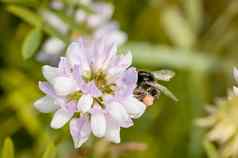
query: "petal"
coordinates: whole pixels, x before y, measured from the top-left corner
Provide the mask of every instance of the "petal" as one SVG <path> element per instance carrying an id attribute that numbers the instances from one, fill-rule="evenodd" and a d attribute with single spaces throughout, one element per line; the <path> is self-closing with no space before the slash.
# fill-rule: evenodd
<path id="1" fill-rule="evenodd" d="M 91 128 L 94 135 L 98 137 L 103 137 L 105 135 L 106 129 L 106 120 L 103 112 L 101 108 L 100 110 L 100 107 L 94 106 L 93 110 L 92 108 L 91 117 Z"/>
<path id="2" fill-rule="evenodd" d="M 56 111 L 51 122 L 51 127 L 55 129 L 61 128 L 62 127 L 70 120 L 73 115 L 73 113 L 70 113 L 62 109 L 60 109 Z"/>
<path id="3" fill-rule="evenodd" d="M 120 57 L 120 61 L 119 59 L 118 66 L 120 66 L 122 68 L 128 68 L 132 63 L 132 56 L 131 52 L 128 52 L 128 53 L 121 56 Z"/>
<path id="4" fill-rule="evenodd" d="M 57 38 L 50 38 L 48 39 L 47 39 L 43 46 L 42 51 L 46 53 L 47 54 L 55 56 L 59 56 L 62 52 L 64 49 L 65 45 L 63 41 Z"/>
<path id="5" fill-rule="evenodd" d="M 58 74 L 58 69 L 56 67 L 48 66 L 50 65 L 46 65 L 42 67 L 42 71 L 43 75 L 46 79 L 48 81 L 51 83 L 53 83 L 54 78 L 56 78 Z"/>
<path id="6" fill-rule="evenodd" d="M 126 70 L 132 63 L 132 56 L 131 52 L 128 52 L 127 54 L 119 56 L 120 57 L 115 58 L 111 61 L 110 68 L 108 70 L 109 75 L 112 76 L 116 75 Z"/>
<path id="7" fill-rule="evenodd" d="M 78 102 L 77 107 L 79 111 L 84 113 L 89 111 L 91 107 L 93 102 L 93 98 L 89 95 L 85 95 L 81 96 L 81 97 Z"/>
<path id="8" fill-rule="evenodd" d="M 48 96 L 45 96 L 39 99 L 34 103 L 34 107 L 39 111 L 43 113 L 47 113 L 56 111 L 59 107 L 59 106 L 55 104 L 54 99 Z"/>
<path id="9" fill-rule="evenodd" d="M 233 92 L 235 96 L 238 96 L 238 87 L 234 86 L 233 88 Z"/>
<path id="10" fill-rule="evenodd" d="M 127 70 L 121 75 L 119 76 L 123 76 L 120 79 L 116 81 L 116 83 L 118 87 L 117 91 L 115 92 L 118 98 L 119 97 L 123 97 L 121 98 L 127 97 L 133 94 L 136 87 L 137 86 L 137 82 L 138 76 L 137 72 L 135 68 L 130 68 Z"/>
<path id="11" fill-rule="evenodd" d="M 70 76 L 72 74 L 71 71 L 71 66 L 68 61 L 67 58 L 63 57 L 61 57 L 58 65 L 58 68 L 61 75 Z"/>
<path id="12" fill-rule="evenodd" d="M 55 90 L 57 95 L 61 96 L 65 96 L 75 91 L 76 91 L 77 87 L 77 85 L 76 81 L 68 77 L 59 77 L 55 78 L 53 82 L 53 86 Z"/>
<path id="13" fill-rule="evenodd" d="M 97 87 L 94 81 L 90 81 L 92 82 L 87 83 L 82 87 L 82 91 L 85 93 L 95 97 L 98 97 L 102 95 L 102 93 Z"/>
<path id="14" fill-rule="evenodd" d="M 88 25 L 93 28 L 98 27 L 103 24 L 108 20 L 111 18 L 113 12 L 113 8 L 112 5 L 106 3 L 100 2 L 93 2 L 95 3 L 91 4 L 92 9 L 95 14 L 93 14 L 87 18 L 88 22 Z"/>
<path id="15" fill-rule="evenodd" d="M 66 104 L 61 104 L 63 105 L 63 109 L 71 113 L 73 113 L 77 112 L 77 105 L 76 101 L 69 101 L 71 102 L 66 101 Z"/>
<path id="16" fill-rule="evenodd" d="M 77 42 L 72 42 L 68 48 L 66 53 L 67 57 L 68 58 L 71 65 L 80 65 L 81 71 L 82 72 L 86 72 L 90 71 L 90 69 L 87 57 L 86 53 L 87 55 L 88 53 L 86 48 L 85 50 L 85 40 L 84 42 L 81 38 L 81 40 Z"/>
<path id="17" fill-rule="evenodd" d="M 103 63 L 102 68 L 103 70 L 107 69 L 113 57 L 115 57 L 115 56 L 117 52 L 117 45 L 113 44 L 110 44 L 108 48 L 105 50 L 103 51 L 107 52 L 106 55 L 105 59 Z"/>
<path id="18" fill-rule="evenodd" d="M 237 83 L 238 81 L 238 69 L 236 68 L 234 68 L 233 73 L 234 77 L 236 81 Z"/>
<path id="19" fill-rule="evenodd" d="M 75 118 L 70 121 L 70 132 L 73 139 L 74 144 L 75 148 L 79 148 L 81 145 L 87 141 L 90 135 L 91 131 L 90 127 L 90 123 L 87 117 L 83 116 L 82 116 L 78 119 Z"/>
<path id="20" fill-rule="evenodd" d="M 120 126 L 114 121 L 109 117 L 106 118 L 107 122 L 107 126 L 106 131 L 105 138 L 110 141 L 116 143 L 120 143 Z"/>
<path id="21" fill-rule="evenodd" d="M 122 80 L 123 82 L 124 83 L 129 86 L 130 85 L 135 85 L 137 82 L 138 78 L 138 74 L 135 68 L 130 68 L 124 72 Z"/>
<path id="22" fill-rule="evenodd" d="M 133 123 L 124 107 L 119 103 L 117 102 L 111 102 L 110 104 L 106 105 L 106 109 L 107 111 L 114 120 L 118 122 L 121 127 L 127 128 L 133 125 Z"/>
<path id="23" fill-rule="evenodd" d="M 48 95 L 52 97 L 56 97 L 56 96 L 55 92 L 53 88 L 49 83 L 40 81 L 39 83 L 39 87 L 41 91 Z"/>
<path id="24" fill-rule="evenodd" d="M 112 43 L 117 45 L 118 46 L 119 46 L 126 42 L 127 38 L 127 35 L 123 32 L 119 30 L 119 27 L 117 23 L 115 22 L 110 22 L 102 26 L 96 30 L 93 36 L 96 38 L 100 38 L 106 34 L 107 34 L 106 39 L 105 38 L 106 42 L 107 43 L 112 44 Z"/>
<path id="25" fill-rule="evenodd" d="M 140 101 L 135 98 L 136 97 L 130 96 L 132 97 L 128 97 L 123 103 L 123 105 L 125 109 L 130 116 L 131 118 L 135 118 L 135 119 L 140 117 L 144 112 L 146 108 L 145 104 L 144 104 Z"/>
<path id="26" fill-rule="evenodd" d="M 80 9 L 78 9 L 75 13 L 75 21 L 79 23 L 84 22 L 87 17 L 86 12 Z"/>

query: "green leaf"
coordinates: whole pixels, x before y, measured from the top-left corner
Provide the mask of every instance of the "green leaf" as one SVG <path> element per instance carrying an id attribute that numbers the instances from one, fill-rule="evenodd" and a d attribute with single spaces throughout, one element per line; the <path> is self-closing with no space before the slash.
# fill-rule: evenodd
<path id="1" fill-rule="evenodd" d="M 217 64 L 223 62 L 219 60 L 214 56 L 210 55 L 209 56 L 207 52 L 203 52 L 193 51 L 186 49 L 181 49 L 168 47 L 160 45 L 154 45 L 144 42 L 130 42 L 122 47 L 120 52 L 124 52 L 126 50 L 130 50 L 133 56 L 133 61 L 135 65 L 139 65 L 139 66 L 143 65 L 145 67 L 152 67 L 157 68 L 155 67 L 162 66 L 169 67 L 179 69 L 188 70 L 195 71 L 193 70 L 200 71 L 206 71 L 211 70 L 214 68 L 216 68 Z M 227 65 L 227 62 L 222 64 Z"/>
<path id="2" fill-rule="evenodd" d="M 36 0 L 1 0 L 1 2 L 6 3 L 18 4 L 28 6 L 34 6 L 39 4 L 40 3 Z"/>
<path id="3" fill-rule="evenodd" d="M 6 138 L 4 142 L 3 148 L 2 151 L 2 158 L 14 158 L 14 145 L 11 139 L 12 138 Z"/>
<path id="4" fill-rule="evenodd" d="M 218 158 L 218 156 L 219 158 L 218 153 L 214 145 L 207 140 L 205 140 L 203 144 L 208 157 L 209 158 Z"/>
<path id="5" fill-rule="evenodd" d="M 33 26 L 39 28 L 37 27 L 42 27 L 42 30 L 49 35 L 53 37 L 59 38 L 60 39 L 66 43 L 68 42 L 68 38 L 66 37 L 61 33 L 56 30 L 51 26 L 49 24 L 45 23 L 42 17 L 36 14 L 27 8 L 26 7 L 22 7 L 14 5 L 10 5 L 6 7 L 7 11 L 17 16 L 26 22 Z"/>
<path id="6" fill-rule="evenodd" d="M 37 27 L 41 26 L 43 21 L 41 17 L 38 15 L 34 13 L 25 7 L 22 7 L 14 5 L 10 5 L 5 9 L 11 13 L 21 18 L 25 21 Z"/>
<path id="7" fill-rule="evenodd" d="M 56 153 L 55 146 L 53 143 L 49 143 L 47 148 L 45 152 L 46 153 L 44 153 L 42 158 L 55 158 L 56 157 Z"/>
<path id="8" fill-rule="evenodd" d="M 40 45 L 42 40 L 42 35 L 43 37 L 42 31 L 38 28 L 33 29 L 30 33 L 29 31 L 29 33 L 26 37 L 23 44 L 22 49 L 22 54 L 24 59 L 28 59 L 28 58 L 32 57 L 32 55 L 36 52 Z"/>
<path id="9" fill-rule="evenodd" d="M 193 45 L 195 41 L 195 35 L 188 23 L 186 19 L 182 16 L 182 14 L 178 8 L 166 8 L 162 13 L 162 23 L 164 27 L 165 31 L 173 43 L 179 47 L 186 48 L 191 48 Z"/>

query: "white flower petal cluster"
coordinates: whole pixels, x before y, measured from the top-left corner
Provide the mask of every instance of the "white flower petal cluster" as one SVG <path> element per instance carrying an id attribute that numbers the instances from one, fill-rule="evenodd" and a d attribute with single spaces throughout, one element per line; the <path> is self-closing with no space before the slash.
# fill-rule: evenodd
<path id="1" fill-rule="evenodd" d="M 47 66 L 49 65 L 43 66 L 43 75 L 47 81 L 38 83 L 40 88 L 46 95 L 35 102 L 34 106 L 41 112 L 46 113 L 51 112 L 55 112 L 50 126 L 55 129 L 63 127 L 66 123 L 70 121 L 70 132 L 74 142 L 75 148 L 79 148 L 83 143 L 87 141 L 90 135 L 92 134 L 99 138 L 103 137 L 114 143 L 120 143 L 120 129 L 130 127 L 134 124 L 132 119 L 137 119 L 144 113 L 146 106 L 134 97 L 133 93 L 137 82 L 137 72 L 135 68 L 131 67 L 132 61 L 132 56 L 130 53 L 118 55 L 116 45 L 108 43 L 106 38 L 93 40 L 87 40 L 81 39 L 77 42 L 71 43 L 66 52 L 66 57 L 62 57 L 57 67 Z"/>

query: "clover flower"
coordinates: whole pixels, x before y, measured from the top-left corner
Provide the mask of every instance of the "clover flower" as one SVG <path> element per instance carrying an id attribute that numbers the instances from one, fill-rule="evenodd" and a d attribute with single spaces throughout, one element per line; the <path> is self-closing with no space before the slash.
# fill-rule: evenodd
<path id="1" fill-rule="evenodd" d="M 126 42 L 127 36 L 124 32 L 120 31 L 119 27 L 117 23 L 111 20 L 113 12 L 113 7 L 111 4 L 103 2 L 96 2 L 89 0 L 83 0 L 75 1 L 75 4 L 79 6 L 73 11 L 66 6 L 65 4 L 60 1 L 55 0 L 50 3 L 50 7 L 54 10 L 60 10 L 66 12 L 67 16 L 73 17 L 72 20 L 75 20 L 75 23 L 85 27 L 86 32 L 75 32 L 75 30 L 71 30 L 70 26 L 66 23 L 58 16 L 52 11 L 46 10 L 42 10 L 41 14 L 45 22 L 52 26 L 55 29 L 63 35 L 71 37 L 69 41 L 74 41 L 79 39 L 82 35 L 87 38 L 97 39 L 103 36 L 107 36 L 108 42 L 114 41 L 112 42 L 118 45 L 121 45 Z M 37 59 L 42 62 L 54 65 L 59 62 L 59 57 L 64 53 L 65 43 L 60 39 L 54 38 L 56 37 L 51 37 L 45 41 L 42 47 L 37 56 Z"/>
<path id="2" fill-rule="evenodd" d="M 77 42 L 71 43 L 66 52 L 66 57 L 61 57 L 58 67 L 43 66 L 43 74 L 47 81 L 38 83 L 40 88 L 46 95 L 35 102 L 34 105 L 40 112 L 48 113 L 49 112 L 55 112 L 50 126 L 57 129 L 63 127 L 66 123 L 70 121 L 70 132 L 74 142 L 75 148 L 79 148 L 85 141 L 86 143 L 91 133 L 97 137 L 104 137 L 108 140 L 116 143 L 120 143 L 120 128 L 127 128 L 133 125 L 133 119 L 139 118 L 145 112 L 145 105 L 134 97 L 133 93 L 137 82 L 137 72 L 135 68 L 131 67 L 132 61 L 132 56 L 130 53 L 117 55 L 117 45 L 104 42 L 108 39 L 89 40 L 81 39 Z"/>
<path id="3" fill-rule="evenodd" d="M 207 108 L 209 112 L 210 115 L 206 117 L 197 120 L 198 125 L 205 128 L 209 129 L 205 139 L 212 143 L 216 143 L 217 145 L 217 151 L 221 158 L 234 158 L 238 157 L 238 137 L 237 133 L 238 127 L 238 114 L 237 116 L 238 110 L 238 94 L 237 87 L 233 86 L 233 94 L 229 95 L 228 99 L 221 99 L 217 100 L 216 105 L 215 107 L 211 107 Z M 236 81 L 238 81 L 238 72 L 236 68 L 234 68 L 233 74 Z"/>

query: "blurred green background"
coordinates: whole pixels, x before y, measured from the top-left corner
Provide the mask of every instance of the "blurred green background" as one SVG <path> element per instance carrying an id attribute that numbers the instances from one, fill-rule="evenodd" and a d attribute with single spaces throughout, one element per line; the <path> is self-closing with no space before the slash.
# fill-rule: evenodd
<path id="1" fill-rule="evenodd" d="M 203 144 L 204 131 L 195 125 L 194 120 L 204 115 L 204 106 L 213 103 L 215 98 L 226 96 L 227 89 L 233 85 L 232 74 L 232 68 L 238 64 L 238 0 L 115 0 L 109 1 L 115 5 L 114 19 L 120 23 L 121 29 L 128 33 L 129 40 L 121 49 L 130 49 L 134 56 L 134 65 L 139 68 L 150 70 L 156 70 L 164 68 L 177 72 L 175 78 L 167 85 L 180 101 L 174 102 L 163 95 L 140 119 L 135 121 L 135 126 L 128 129 L 122 129 L 121 134 L 122 144 L 115 145 L 93 138 L 79 150 L 74 150 L 67 127 L 59 130 L 50 129 L 49 124 L 52 114 L 41 114 L 33 108 L 32 103 L 42 95 L 38 88 L 38 80 L 44 80 L 40 70 L 42 65 L 33 58 L 24 60 L 21 54 L 22 44 L 27 34 L 33 28 L 31 24 L 9 12 L 9 5 L 18 5 L 36 13 L 38 0 L 0 0 L 0 7 L 0 122 L 0 144 L 2 148 L 5 137 L 10 137 L 14 143 L 16 157 L 23 158 L 42 157 L 43 153 L 50 155 L 55 150 L 57 158 L 79 158 L 88 157 L 97 158 L 104 157 L 127 158 L 132 157 L 145 158 L 200 158 L 207 157 Z M 9 140 L 5 148 L 11 149 Z M 44 33 L 44 38 L 48 37 Z"/>

